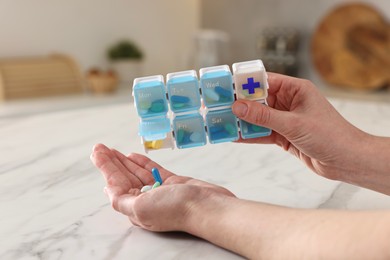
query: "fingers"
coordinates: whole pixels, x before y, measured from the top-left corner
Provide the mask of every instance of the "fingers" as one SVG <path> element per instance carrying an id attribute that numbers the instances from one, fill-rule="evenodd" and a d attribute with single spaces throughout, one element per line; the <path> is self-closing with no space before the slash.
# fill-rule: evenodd
<path id="1" fill-rule="evenodd" d="M 294 120 L 294 116 L 290 113 L 284 111 L 280 111 L 262 104 L 254 101 L 242 100 L 238 100 L 233 104 L 232 109 L 233 113 L 238 117 L 243 120 L 250 123 L 270 128 L 283 135 L 286 135 L 288 132 L 288 128 L 295 124 Z"/>
<path id="2" fill-rule="evenodd" d="M 108 185 L 119 186 L 125 185 L 129 187 L 131 186 L 130 182 L 112 161 L 106 154 L 98 151 L 96 151 L 92 153 L 91 158 L 92 161 L 95 165 L 100 170 Z"/>
<path id="3" fill-rule="evenodd" d="M 101 171 L 106 181 L 110 185 L 123 186 L 128 189 L 131 187 L 136 188 L 136 187 L 140 188 L 143 185 L 139 179 L 128 171 L 128 170 L 121 162 L 113 152 L 105 146 L 101 144 L 97 144 L 93 149 L 93 152 L 91 156 L 91 159 L 94 163 Z"/>
<path id="4" fill-rule="evenodd" d="M 145 169 L 146 168 L 141 167 L 130 159 L 118 151 L 117 150 L 113 150 L 114 153 L 121 162 L 128 170 L 128 171 L 136 176 L 143 184 L 143 185 L 152 184 L 154 181 L 154 179 L 151 173 L 152 172 Z"/>
<path id="5" fill-rule="evenodd" d="M 171 172 L 165 169 L 158 164 L 147 157 L 143 155 L 134 153 L 131 153 L 126 157 L 130 160 L 135 164 L 134 167 L 134 171 L 138 171 L 141 172 L 141 170 L 136 168 L 140 168 L 147 171 L 151 174 L 151 172 L 153 168 L 157 168 L 158 169 L 163 180 L 163 181 L 170 177 L 176 175 Z"/>
<path id="6" fill-rule="evenodd" d="M 141 193 L 139 189 L 131 189 L 128 191 L 124 192 L 120 187 L 113 186 L 109 186 L 105 188 L 105 192 L 109 198 L 110 201 L 113 208 L 117 211 L 128 216 L 132 219 L 133 219 L 134 215 L 133 208 L 134 202 L 138 195 Z"/>
<path id="7" fill-rule="evenodd" d="M 303 86 L 307 85 L 307 81 L 274 73 L 268 73 L 269 93 L 269 101 L 271 106 L 267 106 L 255 101 L 241 100 L 235 101 L 232 108 L 234 114 L 241 119 L 250 123 L 270 128 L 283 135 L 287 135 L 291 126 L 297 126 L 296 122 L 297 120 L 293 113 L 291 113 L 292 107 L 292 102 L 301 88 Z M 304 97 L 300 96 L 297 98 L 300 99 Z M 299 103 L 302 100 L 298 100 Z"/>
<path id="8" fill-rule="evenodd" d="M 281 88 L 285 88 L 289 89 L 297 87 L 302 84 L 302 79 L 297 78 L 280 74 L 268 72 L 268 79 L 267 79 L 269 86 L 268 92 L 271 94 L 277 93 Z"/>
<path id="9" fill-rule="evenodd" d="M 270 136 L 261 137 L 248 139 L 243 139 L 241 138 L 234 142 L 239 143 L 258 144 L 275 144 L 275 137 L 274 135 L 278 133 L 272 132 Z"/>
<path id="10" fill-rule="evenodd" d="M 150 171 L 154 168 L 158 168 L 162 179 L 165 180 L 174 175 L 173 173 L 165 169 L 147 157 L 139 154 L 131 154 L 127 157 L 118 151 L 114 149 L 111 150 L 102 144 L 97 144 L 94 148 L 91 157 L 92 160 L 95 164 L 102 172 L 107 182 L 109 180 L 111 185 L 118 185 L 125 184 L 134 188 L 140 188 L 145 185 L 153 183 L 154 179 Z M 127 182 L 124 177 L 128 179 Z"/>

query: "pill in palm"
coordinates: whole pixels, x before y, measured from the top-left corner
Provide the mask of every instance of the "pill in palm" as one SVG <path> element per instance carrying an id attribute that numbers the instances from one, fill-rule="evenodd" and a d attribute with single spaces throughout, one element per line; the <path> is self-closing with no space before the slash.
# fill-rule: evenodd
<path id="1" fill-rule="evenodd" d="M 154 178 L 156 182 L 159 182 L 159 184 L 162 184 L 163 182 L 158 169 L 157 168 L 153 168 L 152 171 L 153 178 Z"/>
<path id="2" fill-rule="evenodd" d="M 150 185 L 145 185 L 147 186 L 143 186 L 141 189 L 142 194 L 144 192 L 146 192 L 152 189 L 152 186 Z"/>
<path id="3" fill-rule="evenodd" d="M 160 186 L 160 182 L 156 181 L 158 182 L 155 182 L 151 189 L 154 189 Z"/>

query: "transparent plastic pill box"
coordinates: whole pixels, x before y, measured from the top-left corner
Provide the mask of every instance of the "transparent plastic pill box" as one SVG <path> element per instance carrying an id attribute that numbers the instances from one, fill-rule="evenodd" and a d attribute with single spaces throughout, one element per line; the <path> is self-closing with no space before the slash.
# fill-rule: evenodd
<path id="1" fill-rule="evenodd" d="M 133 85 L 134 104 L 139 118 L 139 134 L 146 152 L 168 148 L 172 149 L 176 147 L 180 149 L 198 147 L 208 143 L 213 144 L 236 141 L 240 138 L 247 139 L 267 136 L 271 135 L 271 130 L 262 126 L 254 125 L 239 119 L 232 112 L 231 107 L 235 100 L 240 99 L 252 100 L 267 105 L 266 101 L 268 86 L 266 70 L 260 59 L 232 64 L 233 75 L 228 65 L 223 65 L 199 69 L 199 79 L 196 70 L 168 73 L 165 84 L 163 75 L 135 78 Z"/>

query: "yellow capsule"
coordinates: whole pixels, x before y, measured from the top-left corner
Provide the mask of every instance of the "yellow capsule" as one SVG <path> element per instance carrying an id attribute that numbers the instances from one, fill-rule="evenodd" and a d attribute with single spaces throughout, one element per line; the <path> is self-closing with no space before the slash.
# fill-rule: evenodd
<path id="1" fill-rule="evenodd" d="M 153 150 L 154 149 L 158 149 L 162 148 L 163 144 L 163 140 L 156 140 L 152 141 Z"/>
<path id="2" fill-rule="evenodd" d="M 158 149 L 162 148 L 163 144 L 163 140 L 154 140 L 152 141 L 145 141 L 144 144 L 145 148 L 150 149 Z"/>
<path id="3" fill-rule="evenodd" d="M 256 89 L 254 94 L 250 94 L 246 91 L 242 91 L 242 93 L 245 97 L 256 98 L 262 98 L 264 95 L 264 90 L 262 89 Z"/>
<path id="4" fill-rule="evenodd" d="M 144 144 L 145 148 L 149 149 L 153 149 L 153 141 L 145 141 Z"/>

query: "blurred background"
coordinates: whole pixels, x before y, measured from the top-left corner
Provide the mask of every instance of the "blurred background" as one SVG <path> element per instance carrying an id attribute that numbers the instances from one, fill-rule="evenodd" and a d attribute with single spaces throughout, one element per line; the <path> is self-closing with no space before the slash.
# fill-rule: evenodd
<path id="1" fill-rule="evenodd" d="M 390 76 L 390 2 L 386 0 L 373 0 L 360 2 L 340 0 L 212 0 L 163 1 L 151 0 L 138 1 L 130 0 L 107 1 L 101 0 L 38 0 L 28 1 L 0 0 L 0 116 L 8 116 L 131 101 L 132 80 L 136 77 L 159 74 L 163 75 L 172 72 L 256 59 L 263 59 L 267 70 L 310 79 L 327 95 L 348 98 L 371 99 L 390 102 L 388 87 Z"/>

